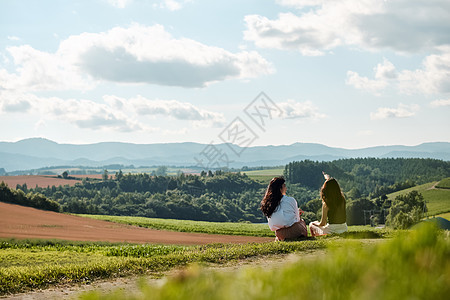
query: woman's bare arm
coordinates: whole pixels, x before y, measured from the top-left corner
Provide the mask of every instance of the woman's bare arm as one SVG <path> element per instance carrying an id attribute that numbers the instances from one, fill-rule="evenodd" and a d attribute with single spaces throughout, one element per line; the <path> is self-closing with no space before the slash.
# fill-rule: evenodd
<path id="1" fill-rule="evenodd" d="M 325 226 L 327 223 L 327 218 L 328 208 L 325 202 L 323 202 L 322 209 L 322 216 L 321 221 L 319 225 L 320 226 Z"/>

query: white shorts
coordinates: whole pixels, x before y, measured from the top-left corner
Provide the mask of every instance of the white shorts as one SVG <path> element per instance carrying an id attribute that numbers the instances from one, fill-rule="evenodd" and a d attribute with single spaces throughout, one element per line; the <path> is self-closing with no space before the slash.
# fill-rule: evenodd
<path id="1" fill-rule="evenodd" d="M 318 235 L 322 235 L 336 233 L 340 233 L 347 232 L 348 228 L 346 223 L 338 224 L 328 224 L 328 223 L 324 226 L 317 226 L 321 223 L 317 221 L 313 221 L 309 225 L 311 231 L 311 226 L 314 226 L 314 230 L 317 236 Z"/>

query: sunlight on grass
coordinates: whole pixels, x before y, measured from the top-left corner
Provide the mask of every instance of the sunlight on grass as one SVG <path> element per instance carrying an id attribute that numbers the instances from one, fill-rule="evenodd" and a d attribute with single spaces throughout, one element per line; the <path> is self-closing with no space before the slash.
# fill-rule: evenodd
<path id="1" fill-rule="evenodd" d="M 81 299 L 123 299 L 124 295 L 128 299 L 253 299 L 396 299 L 446 299 L 450 291 L 450 245 L 449 238 L 432 226 L 423 226 L 418 230 L 407 232 L 390 241 L 371 247 L 355 247 L 354 243 L 344 243 L 330 250 L 328 255 L 312 260 L 302 260 L 300 255 L 298 261 L 279 268 L 266 269 L 258 268 L 247 268 L 231 273 L 205 270 L 195 266 L 170 279 L 162 286 L 141 285 L 141 295 L 132 296 L 119 291 L 105 295 L 100 292 L 91 292 L 82 296 Z"/>

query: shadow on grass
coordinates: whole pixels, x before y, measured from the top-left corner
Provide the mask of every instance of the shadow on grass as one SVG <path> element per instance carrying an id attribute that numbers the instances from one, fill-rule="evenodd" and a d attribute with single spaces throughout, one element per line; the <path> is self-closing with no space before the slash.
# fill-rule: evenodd
<path id="1" fill-rule="evenodd" d="M 374 231 L 358 231 L 356 232 L 346 232 L 341 234 L 337 234 L 335 235 L 346 239 L 377 239 L 384 238 L 386 233 Z"/>

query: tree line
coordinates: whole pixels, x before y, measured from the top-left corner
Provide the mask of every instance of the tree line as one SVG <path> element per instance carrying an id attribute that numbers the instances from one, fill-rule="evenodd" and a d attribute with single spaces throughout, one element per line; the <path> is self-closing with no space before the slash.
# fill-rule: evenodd
<path id="1" fill-rule="evenodd" d="M 125 174 L 120 171 L 112 175 L 105 170 L 105 175 L 102 180 L 85 178 L 74 186 L 65 186 L 29 189 L 26 185 L 18 185 L 15 190 L 9 190 L 24 204 L 24 195 L 29 198 L 45 198 L 57 204 L 60 211 L 75 213 L 122 215 L 212 221 L 239 221 L 264 222 L 265 218 L 259 210 L 259 205 L 268 183 L 261 183 L 240 172 L 206 171 L 198 175 L 179 174 L 175 176 L 143 174 Z M 413 205 L 396 205 L 397 200 L 391 201 L 387 199 L 386 194 L 424 183 L 450 177 L 450 162 L 430 159 L 389 159 L 362 158 L 358 159 L 343 159 L 330 162 L 320 162 L 307 160 L 289 163 L 285 166 L 284 175 L 287 181 L 289 195 L 294 197 L 305 212 L 304 217 L 307 222 L 320 219 L 321 200 L 319 198 L 319 190 L 323 182 L 322 170 L 338 179 L 347 199 L 347 221 L 349 225 L 364 224 L 368 221 L 364 211 L 375 211 L 382 212 L 371 216 L 370 222 L 396 224 L 406 224 L 413 219 L 411 212 L 419 201 L 412 201 Z M 403 220 L 393 218 L 403 211 Z"/>

